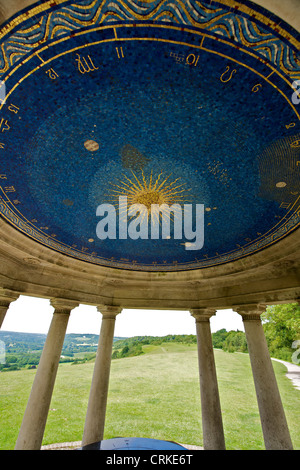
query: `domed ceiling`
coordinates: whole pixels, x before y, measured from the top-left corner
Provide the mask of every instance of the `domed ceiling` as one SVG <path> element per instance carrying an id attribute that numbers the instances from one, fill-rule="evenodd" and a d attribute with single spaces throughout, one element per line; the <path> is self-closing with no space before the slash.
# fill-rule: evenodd
<path id="1" fill-rule="evenodd" d="M 248 1 L 111 0 L 51 0 L 37 3 L 2 26 L 0 65 L 1 70 L 0 161 L 0 211 L 5 220 L 38 243 L 71 257 L 95 264 L 133 270 L 166 271 L 186 270 L 218 265 L 248 256 L 277 242 L 299 226 L 300 216 L 300 101 L 297 91 L 300 87 L 299 34 L 269 12 Z M 152 204 L 172 206 L 169 231 L 163 232 L 165 213 L 149 213 Z M 128 209 L 142 203 L 139 212 L 126 212 L 125 200 Z"/>

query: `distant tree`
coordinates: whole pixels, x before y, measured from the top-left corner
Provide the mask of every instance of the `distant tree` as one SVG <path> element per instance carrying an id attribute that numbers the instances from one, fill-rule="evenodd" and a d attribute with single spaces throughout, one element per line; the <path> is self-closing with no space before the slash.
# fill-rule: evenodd
<path id="1" fill-rule="evenodd" d="M 227 330 L 225 329 L 221 329 L 216 332 L 212 333 L 212 337 L 213 345 L 214 348 L 222 348 L 223 346 L 223 344 L 228 334 Z"/>
<path id="2" fill-rule="evenodd" d="M 119 358 L 119 354 L 118 350 L 114 350 L 112 354 L 112 359 L 116 359 Z"/>
<path id="3" fill-rule="evenodd" d="M 222 346 L 225 351 L 232 352 L 238 351 L 239 352 L 247 352 L 247 344 L 246 340 L 245 333 L 241 331 L 229 331 L 224 341 Z"/>
<path id="4" fill-rule="evenodd" d="M 18 358 L 17 356 L 8 354 L 6 358 L 6 363 L 9 364 L 16 363 L 18 362 Z"/>
<path id="5" fill-rule="evenodd" d="M 300 340 L 300 306 L 296 303 L 291 304 L 285 304 L 270 306 L 267 307 L 266 312 L 261 316 L 268 346 L 271 356 L 284 360 L 291 361 L 294 350 L 292 346 L 295 341 Z"/>
<path id="6" fill-rule="evenodd" d="M 123 347 L 121 352 L 120 355 L 121 357 L 125 357 L 128 353 L 129 352 L 129 348 L 127 345 Z"/>

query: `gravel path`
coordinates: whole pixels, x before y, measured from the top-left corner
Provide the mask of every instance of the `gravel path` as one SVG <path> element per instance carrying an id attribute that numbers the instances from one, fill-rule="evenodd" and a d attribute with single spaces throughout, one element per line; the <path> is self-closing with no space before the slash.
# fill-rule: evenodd
<path id="1" fill-rule="evenodd" d="M 287 369 L 287 371 L 286 376 L 291 380 L 293 384 L 296 389 L 300 390 L 300 366 L 295 364 L 284 361 L 278 359 L 272 358 L 272 360 L 279 362 L 285 365 Z"/>

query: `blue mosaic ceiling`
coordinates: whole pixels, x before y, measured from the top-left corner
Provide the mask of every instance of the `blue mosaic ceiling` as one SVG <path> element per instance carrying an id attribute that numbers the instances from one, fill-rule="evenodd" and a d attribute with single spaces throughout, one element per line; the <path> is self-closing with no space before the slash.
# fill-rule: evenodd
<path id="1" fill-rule="evenodd" d="M 172 0 L 122 1 L 85 0 L 69 1 L 55 0 L 38 2 L 2 27 L 0 63 L 2 86 L 0 126 L 0 212 L 6 221 L 35 241 L 63 254 L 91 263 L 125 269 L 160 271 L 188 270 L 222 264 L 250 255 L 277 242 L 299 226 L 300 216 L 300 106 L 295 83 L 300 77 L 299 35 L 281 20 L 250 2 L 222 1 L 187 1 Z M 95 229 L 100 219 L 95 213 L 100 204 L 115 204 L 119 196 L 127 196 L 129 202 L 179 204 L 204 205 L 204 245 L 198 250 L 187 249 L 187 239 L 174 239 L 172 232 L 166 239 L 119 239 L 117 226 L 116 239 L 99 240 Z"/>

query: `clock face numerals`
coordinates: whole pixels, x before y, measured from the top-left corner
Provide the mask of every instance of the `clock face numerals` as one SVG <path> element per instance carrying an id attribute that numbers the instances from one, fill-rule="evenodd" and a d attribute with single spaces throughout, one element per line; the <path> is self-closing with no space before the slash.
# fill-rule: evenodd
<path id="1" fill-rule="evenodd" d="M 300 111 L 292 99 L 292 78 L 254 50 L 201 28 L 181 27 L 169 23 L 121 22 L 79 30 L 42 43 L 13 64 L 3 75 L 7 96 L 2 101 L 0 119 L 0 204 L 2 216 L 18 229 L 40 243 L 64 254 L 100 265 L 143 270 L 174 270 L 199 268 L 233 261 L 261 250 L 284 237 L 299 225 Z M 151 239 L 148 222 L 127 218 L 128 235 L 135 225 L 136 238 L 120 236 L 124 215 L 118 206 L 119 198 L 126 196 L 128 204 L 143 204 L 149 211 L 152 204 L 177 204 L 182 210 L 180 217 L 185 215 L 183 207 L 203 206 L 202 234 L 204 239 L 201 249 L 191 249 L 192 237 L 174 237 L 176 213 L 169 237 Z M 113 205 L 116 209 L 115 237 L 100 239 L 96 230 L 99 219 L 96 212 L 99 205 Z M 195 234 L 196 214 L 194 210 L 191 225 Z M 148 236 L 141 237 L 142 225 Z"/>

